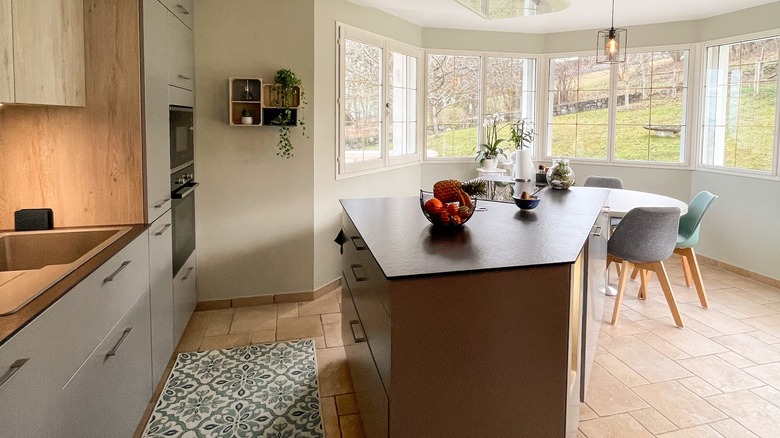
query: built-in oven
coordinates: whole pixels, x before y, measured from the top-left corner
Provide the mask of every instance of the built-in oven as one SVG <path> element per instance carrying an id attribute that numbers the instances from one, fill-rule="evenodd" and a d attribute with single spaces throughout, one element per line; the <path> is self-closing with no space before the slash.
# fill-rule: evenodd
<path id="1" fill-rule="evenodd" d="M 193 109 L 188 107 L 174 106 L 169 106 L 169 113 L 170 139 L 170 165 L 172 171 L 180 169 L 185 166 L 193 163 L 194 155 Z"/>
<path id="2" fill-rule="evenodd" d="M 172 224 L 173 240 L 173 270 L 172 274 L 174 277 L 186 262 L 189 257 L 194 251 L 196 246 L 195 223 L 195 191 L 199 184 L 194 179 L 194 165 L 190 164 L 171 173 Z"/>

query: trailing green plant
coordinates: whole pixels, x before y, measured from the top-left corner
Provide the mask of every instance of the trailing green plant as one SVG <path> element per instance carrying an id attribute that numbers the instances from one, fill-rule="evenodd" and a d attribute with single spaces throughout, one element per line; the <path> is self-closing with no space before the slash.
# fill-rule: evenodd
<path id="1" fill-rule="evenodd" d="M 279 125 L 279 140 L 277 144 L 278 150 L 277 155 L 288 159 L 292 157 L 294 148 L 290 137 L 291 133 L 290 127 L 295 125 L 296 121 L 292 111 L 291 106 L 295 97 L 296 86 L 300 94 L 299 97 L 300 101 L 301 113 L 298 118 L 297 123 L 302 129 L 302 135 L 306 137 L 306 128 L 302 110 L 306 102 L 304 89 L 301 85 L 301 81 L 290 69 L 279 69 L 274 77 L 273 94 L 273 104 L 281 110 L 277 116 L 273 121 L 274 124 Z"/>
<path id="2" fill-rule="evenodd" d="M 514 122 L 509 125 L 510 129 L 510 135 L 507 141 L 513 145 L 516 150 L 522 150 L 530 147 L 530 144 L 536 134 L 533 129 L 533 124 L 530 120 L 522 119 Z"/>
<path id="3" fill-rule="evenodd" d="M 486 159 L 494 159 L 500 157 L 507 158 L 503 150 L 499 147 L 502 142 L 507 141 L 504 139 L 498 138 L 498 129 L 497 125 L 498 121 L 498 117 L 494 115 L 486 119 L 483 125 L 485 127 L 486 135 L 486 143 L 480 144 L 479 149 L 475 158 L 475 161 L 479 160 L 481 166 L 483 166 Z"/>

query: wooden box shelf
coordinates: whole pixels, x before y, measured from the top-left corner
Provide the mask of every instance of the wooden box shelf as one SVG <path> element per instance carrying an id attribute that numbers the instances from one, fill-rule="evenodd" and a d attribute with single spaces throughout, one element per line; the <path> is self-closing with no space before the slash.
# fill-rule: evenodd
<path id="1" fill-rule="evenodd" d="M 262 102 L 262 92 L 263 88 L 262 79 L 258 78 L 235 78 L 231 77 L 229 80 L 229 124 L 232 126 L 262 126 L 263 117 Z M 252 122 L 251 124 L 242 124 L 242 111 L 246 109 L 250 111 Z"/>

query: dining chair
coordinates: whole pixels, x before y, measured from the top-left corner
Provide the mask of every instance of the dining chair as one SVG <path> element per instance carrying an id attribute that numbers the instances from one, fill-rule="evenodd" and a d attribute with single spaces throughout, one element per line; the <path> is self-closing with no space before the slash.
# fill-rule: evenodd
<path id="1" fill-rule="evenodd" d="M 687 287 L 691 287 L 692 281 L 695 285 L 702 307 L 707 308 L 708 304 L 705 289 L 703 284 L 699 267 L 693 247 L 699 242 L 699 233 L 703 216 L 717 196 L 707 191 L 701 191 L 693 197 L 688 207 L 688 212 L 680 218 L 677 241 L 674 253 L 679 254 L 681 258 L 686 285 Z"/>
<path id="2" fill-rule="evenodd" d="M 584 187 L 595 187 L 615 189 L 624 189 L 623 183 L 621 179 L 616 177 L 596 176 L 588 176 L 585 180 L 583 184 Z"/>
<path id="3" fill-rule="evenodd" d="M 683 328 L 682 319 L 663 262 L 673 254 L 677 241 L 677 233 L 680 220 L 680 209 L 676 207 L 639 207 L 629 211 L 618 225 L 608 243 L 608 263 L 613 262 L 620 264 L 620 272 L 612 319 L 612 325 L 617 323 L 627 281 L 632 268 L 655 272 L 658 278 L 676 325 Z M 643 272 L 643 276 L 648 275 Z"/>

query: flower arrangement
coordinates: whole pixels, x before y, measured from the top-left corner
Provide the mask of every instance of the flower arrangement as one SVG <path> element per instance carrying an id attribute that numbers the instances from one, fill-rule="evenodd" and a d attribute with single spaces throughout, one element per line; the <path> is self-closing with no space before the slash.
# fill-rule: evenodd
<path id="1" fill-rule="evenodd" d="M 480 162 L 480 166 L 484 166 L 484 161 L 490 159 L 495 159 L 499 157 L 507 158 L 502 148 L 499 147 L 502 142 L 507 141 L 504 139 L 498 138 L 498 115 L 494 114 L 493 116 L 486 118 L 483 124 L 486 134 L 486 143 L 480 144 L 475 160 Z"/>
<path id="2" fill-rule="evenodd" d="M 527 119 L 521 119 L 510 124 L 510 135 L 508 142 L 514 146 L 516 150 L 522 150 L 530 148 L 530 144 L 536 134 L 533 129 L 533 123 Z"/>

